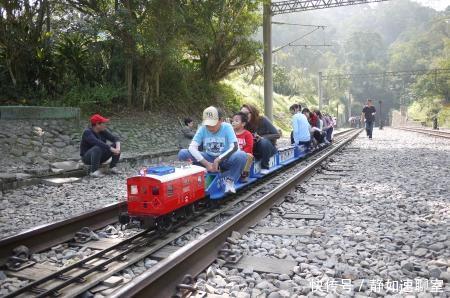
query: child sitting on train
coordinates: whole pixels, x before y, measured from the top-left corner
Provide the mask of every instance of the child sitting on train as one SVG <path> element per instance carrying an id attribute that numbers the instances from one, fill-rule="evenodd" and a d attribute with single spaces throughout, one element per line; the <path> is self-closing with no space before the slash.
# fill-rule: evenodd
<path id="1" fill-rule="evenodd" d="M 248 117 L 245 113 L 240 112 L 233 114 L 232 125 L 234 130 L 238 141 L 239 148 L 247 154 L 247 161 L 241 176 L 241 181 L 245 183 L 248 179 L 250 168 L 254 159 L 253 154 L 253 143 L 254 145 L 253 135 L 249 131 L 245 129 L 245 125 L 247 125 L 248 121 Z"/>
<path id="2" fill-rule="evenodd" d="M 238 141 L 231 125 L 223 121 L 223 112 L 214 106 L 210 106 L 203 111 L 203 122 L 201 127 L 199 127 L 188 149 L 181 149 L 178 156 L 181 161 L 191 161 L 206 168 L 208 172 L 220 172 L 220 178 L 225 188 L 225 193 L 236 193 L 235 184 L 239 179 L 247 161 L 247 155 L 243 152 L 239 150 Z M 203 145 L 203 151 L 199 151 L 199 145 Z"/>

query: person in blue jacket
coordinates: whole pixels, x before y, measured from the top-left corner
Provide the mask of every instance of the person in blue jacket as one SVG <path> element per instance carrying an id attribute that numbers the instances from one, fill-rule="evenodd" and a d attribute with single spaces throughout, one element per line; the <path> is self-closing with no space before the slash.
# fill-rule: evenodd
<path id="1" fill-rule="evenodd" d="M 101 177 L 105 175 L 99 170 L 100 164 L 105 162 L 109 159 L 112 158 L 110 165 L 109 165 L 111 173 L 117 174 L 120 172 L 115 168 L 120 158 L 120 143 L 118 137 L 109 132 L 105 124 L 110 120 L 98 114 L 95 114 L 90 117 L 91 126 L 85 129 L 83 133 L 80 145 L 80 155 L 84 164 L 90 165 L 90 176 L 95 177 Z M 111 144 L 107 144 L 109 140 Z"/>
<path id="2" fill-rule="evenodd" d="M 230 124 L 223 121 L 223 113 L 214 106 L 210 106 L 203 111 L 203 125 L 199 127 L 188 149 L 181 149 L 178 156 L 181 161 L 191 161 L 206 168 L 207 172 L 216 172 L 220 173 L 221 180 L 223 183 L 225 193 L 236 193 L 235 184 L 239 179 L 247 161 L 247 154 L 239 150 L 238 141 L 232 126 Z M 201 145 L 203 150 L 198 150 Z"/>

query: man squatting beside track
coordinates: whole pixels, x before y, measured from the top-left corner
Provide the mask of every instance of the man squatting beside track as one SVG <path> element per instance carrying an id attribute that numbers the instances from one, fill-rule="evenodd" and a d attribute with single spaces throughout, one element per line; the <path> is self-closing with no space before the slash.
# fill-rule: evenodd
<path id="1" fill-rule="evenodd" d="M 120 150 L 120 143 L 118 137 L 114 135 L 107 130 L 106 123 L 110 120 L 98 114 L 96 114 L 90 117 L 91 126 L 85 129 L 83 133 L 80 145 L 80 155 L 84 164 L 90 165 L 90 176 L 95 177 L 101 177 L 104 175 L 99 168 L 101 163 L 103 163 L 112 158 L 110 165 L 110 172 L 117 175 L 119 172 L 115 167 L 119 160 L 121 151 Z M 107 144 L 107 141 L 111 141 L 112 145 Z"/>

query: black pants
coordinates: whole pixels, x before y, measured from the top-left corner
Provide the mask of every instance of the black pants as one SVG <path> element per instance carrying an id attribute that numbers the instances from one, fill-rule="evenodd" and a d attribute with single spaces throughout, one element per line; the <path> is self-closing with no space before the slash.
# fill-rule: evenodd
<path id="1" fill-rule="evenodd" d="M 365 126 L 367 135 L 371 140 L 372 136 L 373 128 L 374 124 L 374 121 L 367 121 L 366 119 L 366 123 Z"/>
<path id="2" fill-rule="evenodd" d="M 327 129 L 326 132 L 326 138 L 330 143 L 332 140 L 333 127 L 331 127 Z"/>
<path id="3" fill-rule="evenodd" d="M 263 138 L 262 138 L 255 144 L 254 149 L 254 154 L 257 159 L 261 159 L 261 166 L 264 170 L 269 168 L 269 161 L 272 156 L 277 152 L 276 148 L 270 140 Z"/>
<path id="4" fill-rule="evenodd" d="M 106 149 L 104 149 L 99 146 L 95 146 L 91 148 L 82 156 L 82 160 L 84 164 L 92 166 L 91 167 L 91 172 L 96 172 L 99 168 L 101 163 L 106 162 L 112 156 L 112 160 L 110 164 L 110 168 L 114 168 L 117 164 L 120 158 L 120 154 L 118 155 L 113 155 L 111 151 Z M 111 146 L 115 148 L 115 144 Z"/>
<path id="5" fill-rule="evenodd" d="M 324 142 L 324 137 L 319 131 L 314 131 L 313 133 L 313 137 L 318 141 L 316 142 L 320 143 Z"/>
<path id="6" fill-rule="evenodd" d="M 309 148 L 311 144 L 311 141 L 299 141 L 298 144 L 300 146 L 307 146 L 305 147 Z"/>

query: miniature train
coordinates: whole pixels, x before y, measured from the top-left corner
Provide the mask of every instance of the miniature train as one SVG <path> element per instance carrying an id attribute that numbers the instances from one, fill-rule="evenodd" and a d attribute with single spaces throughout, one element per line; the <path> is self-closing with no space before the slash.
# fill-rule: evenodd
<path id="1" fill-rule="evenodd" d="M 124 225 L 132 221 L 138 221 L 142 228 L 155 227 L 168 230 L 179 218 L 187 218 L 191 216 L 197 211 L 201 204 L 207 204 L 222 199 L 226 197 L 223 184 L 220 180 L 218 173 L 208 173 L 205 168 L 194 165 L 178 168 L 167 166 L 154 167 L 141 169 L 139 175 L 127 179 L 127 211 L 120 214 L 119 222 Z M 245 182 L 240 181 L 235 184 L 236 191 L 302 158 L 308 154 L 307 148 L 303 146 L 292 146 L 277 150 L 277 153 L 271 157 L 269 171 L 266 175 L 261 174 L 261 163 L 257 159 L 252 164 L 249 177 Z"/>

